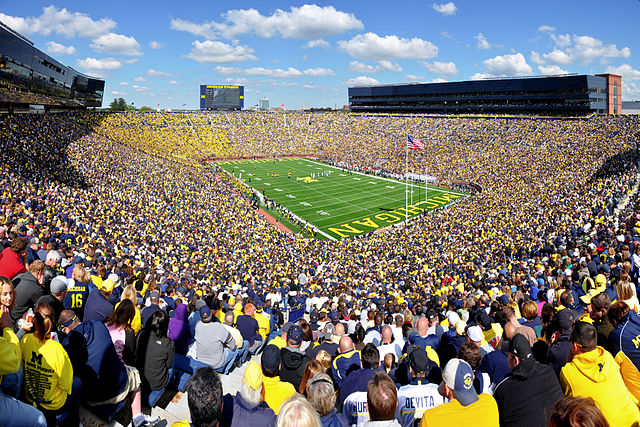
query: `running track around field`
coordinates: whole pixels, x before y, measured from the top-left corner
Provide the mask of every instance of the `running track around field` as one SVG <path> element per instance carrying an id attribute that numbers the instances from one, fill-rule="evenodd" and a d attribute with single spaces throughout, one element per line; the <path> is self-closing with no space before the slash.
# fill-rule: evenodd
<path id="1" fill-rule="evenodd" d="M 260 207 L 257 212 L 262 215 L 271 223 L 281 230 L 288 233 L 294 234 L 292 231 L 281 223 L 276 220 L 276 219 L 262 209 Z"/>

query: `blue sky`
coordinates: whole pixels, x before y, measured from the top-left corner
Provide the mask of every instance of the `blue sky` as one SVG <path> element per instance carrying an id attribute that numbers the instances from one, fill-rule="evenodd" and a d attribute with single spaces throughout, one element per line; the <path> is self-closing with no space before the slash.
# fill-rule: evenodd
<path id="1" fill-rule="evenodd" d="M 245 107 L 254 106 L 262 96 L 269 98 L 272 107 L 284 104 L 286 108 L 341 106 L 348 103 L 347 87 L 361 84 L 454 81 L 501 76 L 611 72 L 623 75 L 623 96 L 625 100 L 640 100 L 640 38 L 638 32 L 640 0 L 582 1 L 403 1 L 354 0 L 337 2 L 177 1 L 118 0 L 106 1 L 0 1 L 0 20 L 29 38 L 36 46 L 61 62 L 87 74 L 106 78 L 104 106 L 117 96 L 139 105 L 166 108 L 199 108 L 199 84 L 240 84 L 245 86 Z"/>

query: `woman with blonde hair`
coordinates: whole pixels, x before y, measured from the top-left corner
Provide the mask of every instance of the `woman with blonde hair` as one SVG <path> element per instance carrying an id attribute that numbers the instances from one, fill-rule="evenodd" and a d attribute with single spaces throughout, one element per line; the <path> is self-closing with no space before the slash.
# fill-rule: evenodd
<path id="1" fill-rule="evenodd" d="M 624 301 L 630 308 L 638 313 L 640 310 L 640 303 L 637 298 L 634 294 L 630 282 L 626 280 L 620 280 L 616 286 L 616 290 L 618 297 L 618 301 Z"/>
<path id="2" fill-rule="evenodd" d="M 299 393 L 296 393 L 285 401 L 281 407 L 276 420 L 276 427 L 320 427 L 322 426 L 320 418 L 318 414 L 311 404 Z"/>
<path id="3" fill-rule="evenodd" d="M 133 285 L 127 285 L 124 289 L 121 296 L 121 301 L 116 304 L 114 311 L 118 308 L 122 301 L 126 299 L 132 302 L 135 310 L 134 317 L 131 323 L 131 328 L 136 335 L 140 332 L 141 328 L 141 315 L 140 311 L 137 307 L 138 299 L 136 290 Z"/>
<path id="4" fill-rule="evenodd" d="M 26 334 L 20 341 L 20 348 L 22 356 L 22 366 L 24 370 L 24 386 L 26 400 L 42 411 L 49 425 L 55 425 L 65 420 L 68 425 L 79 425 L 79 399 L 80 380 L 73 377 L 73 368 L 68 355 L 53 333 L 55 328 L 54 311 L 50 305 L 45 303 L 39 303 L 35 310 L 33 324 L 33 333 Z"/>

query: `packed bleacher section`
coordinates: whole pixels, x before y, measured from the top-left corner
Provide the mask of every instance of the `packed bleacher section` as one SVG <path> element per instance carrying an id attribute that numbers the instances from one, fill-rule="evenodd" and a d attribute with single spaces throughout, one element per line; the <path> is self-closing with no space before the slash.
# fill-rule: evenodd
<path id="1" fill-rule="evenodd" d="M 106 419 L 127 410 L 135 427 L 158 421 L 145 414 L 164 394 L 187 391 L 192 425 L 399 425 L 542 425 L 569 426 L 579 413 L 616 427 L 640 422 L 640 359 L 635 340 L 640 333 L 637 290 L 640 267 L 640 207 L 637 202 L 639 118 L 635 117 L 596 117 L 590 120 L 366 116 L 337 113 L 157 113 L 16 115 L 0 117 L 0 237 L 5 248 L 0 255 L 0 362 L 0 425 L 77 425 L 80 404 Z M 306 239 L 277 230 L 242 196 L 243 188 L 202 164 L 201 159 L 305 154 L 364 171 L 404 172 L 407 132 L 425 141 L 425 153 L 410 152 L 409 171 L 436 176 L 441 184 L 464 180 L 478 183 L 483 191 L 464 201 L 379 234 L 335 242 Z M 220 377 L 243 368 L 243 386 L 233 393 L 222 389 Z"/>

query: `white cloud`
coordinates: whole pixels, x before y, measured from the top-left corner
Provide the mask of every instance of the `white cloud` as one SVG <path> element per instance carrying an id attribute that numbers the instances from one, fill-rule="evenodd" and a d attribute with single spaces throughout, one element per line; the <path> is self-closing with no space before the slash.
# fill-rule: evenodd
<path id="1" fill-rule="evenodd" d="M 46 50 L 50 53 L 56 55 L 71 55 L 76 53 L 75 47 L 71 46 L 65 46 L 61 44 L 57 43 L 53 41 L 46 42 Z"/>
<path id="2" fill-rule="evenodd" d="M 256 76 L 274 78 L 297 78 L 303 76 L 303 72 L 294 68 L 290 67 L 286 70 L 280 69 L 268 69 L 261 67 L 256 67 L 245 69 L 234 67 L 218 66 L 213 69 L 219 74 L 224 75 L 235 75 Z M 309 69 L 304 71 L 307 72 L 313 69 Z"/>
<path id="3" fill-rule="evenodd" d="M 452 15 L 454 15 L 457 10 L 457 6 L 452 2 L 447 2 L 449 3 L 438 4 L 434 3 L 432 4 L 432 8 L 436 11 L 442 14 L 447 16 Z"/>
<path id="4" fill-rule="evenodd" d="M 319 68 L 313 68 L 305 69 L 303 72 L 304 75 L 311 77 L 333 76 L 335 73 L 332 69 L 323 68 L 317 67 Z"/>
<path id="5" fill-rule="evenodd" d="M 640 100 L 640 85 L 633 82 L 629 82 L 622 85 L 623 100 Z"/>
<path id="6" fill-rule="evenodd" d="M 122 67 L 122 63 L 118 60 L 114 58 L 107 58 L 99 59 L 88 57 L 84 59 L 78 59 L 76 62 L 77 67 L 82 71 L 90 75 L 97 77 L 106 77 L 108 71 L 118 69 Z"/>
<path id="7" fill-rule="evenodd" d="M 122 92 L 114 90 L 112 90 L 111 93 L 112 95 L 119 96 L 123 96 L 129 94 L 126 92 Z"/>
<path id="8" fill-rule="evenodd" d="M 133 81 L 138 82 L 145 82 L 148 80 L 146 79 L 145 78 L 141 76 L 136 76 L 138 77 L 133 78 Z"/>
<path id="9" fill-rule="evenodd" d="M 617 67 L 610 66 L 606 68 L 606 73 L 621 75 L 623 79 L 623 87 L 626 85 L 625 81 L 640 80 L 640 70 L 636 70 L 630 65 L 625 63 Z"/>
<path id="10" fill-rule="evenodd" d="M 179 82 L 175 80 L 172 80 L 168 82 L 168 84 L 175 85 L 179 84 Z"/>
<path id="11" fill-rule="evenodd" d="M 491 45 L 487 40 L 483 33 L 479 33 L 473 38 L 478 41 L 477 42 L 477 48 L 480 49 L 490 49 Z"/>
<path id="12" fill-rule="evenodd" d="M 320 85 L 305 84 L 304 83 L 303 88 L 315 90 L 322 90 L 326 89 L 326 88 Z"/>
<path id="13" fill-rule="evenodd" d="M 107 33 L 109 34 L 102 35 L 93 40 L 94 41 L 90 45 L 91 48 L 98 52 L 107 52 L 113 54 L 119 54 L 129 56 L 141 56 L 140 45 L 134 37 L 130 37 L 114 33 Z"/>
<path id="14" fill-rule="evenodd" d="M 184 56 L 200 63 L 230 63 L 248 60 L 257 60 L 257 56 L 253 55 L 254 49 L 243 45 L 237 45 L 233 46 L 222 42 L 207 40 L 202 42 L 196 40 L 192 43 L 194 47 L 190 53 Z"/>
<path id="15" fill-rule="evenodd" d="M 544 61 L 539 53 L 535 51 L 532 51 L 530 57 L 531 61 L 538 65 L 544 65 Z"/>
<path id="16" fill-rule="evenodd" d="M 299 7 L 291 7 L 289 11 L 278 9 L 269 16 L 262 15 L 257 9 L 238 9 L 230 10 L 223 14 L 223 22 L 212 21 L 198 24 L 182 19 L 171 19 L 170 28 L 186 32 L 211 39 L 221 36 L 230 39 L 234 39 L 241 35 L 252 34 L 267 38 L 278 36 L 285 38 L 317 38 L 337 34 L 354 29 L 364 29 L 363 23 L 352 14 L 336 10 L 333 6 L 327 6 L 321 7 L 314 4 L 306 4 Z"/>
<path id="17" fill-rule="evenodd" d="M 458 74 L 458 70 L 454 62 L 443 62 L 435 61 L 431 63 L 424 61 L 423 60 L 423 64 L 431 73 L 443 76 L 453 76 Z"/>
<path id="18" fill-rule="evenodd" d="M 98 20 L 94 20 L 84 13 L 76 12 L 70 12 L 65 8 L 59 9 L 52 5 L 44 8 L 42 14 L 36 17 L 34 16 L 24 18 L 20 17 L 16 17 L 0 13 L 0 20 L 4 23 L 20 33 L 25 35 L 36 34 L 41 34 L 47 36 L 53 33 L 70 38 L 74 37 L 78 35 L 85 38 L 92 39 L 107 33 L 112 29 L 116 27 L 116 23 L 112 20 L 108 18 L 102 18 Z"/>
<path id="19" fill-rule="evenodd" d="M 327 48 L 331 47 L 329 43 L 322 39 L 313 39 L 315 40 L 311 40 L 305 44 L 305 48 L 309 49 L 317 47 Z"/>
<path id="20" fill-rule="evenodd" d="M 151 89 L 145 86 L 133 85 L 132 88 L 133 88 L 138 92 L 143 92 L 150 91 Z"/>
<path id="21" fill-rule="evenodd" d="M 441 78 L 435 78 L 431 80 L 431 83 L 441 83 L 448 82 L 448 80 Z"/>
<path id="22" fill-rule="evenodd" d="M 446 31 L 445 32 L 444 30 L 440 32 L 440 35 L 443 37 L 448 38 L 450 39 L 454 37 Z"/>
<path id="23" fill-rule="evenodd" d="M 615 44 L 606 44 L 602 41 L 591 36 L 585 35 L 558 35 L 552 34 L 551 37 L 556 47 L 551 51 L 542 55 L 545 65 L 553 64 L 566 66 L 576 63 L 580 65 L 585 66 L 598 59 L 601 64 L 607 63 L 611 58 L 630 58 L 631 52 L 629 47 L 624 47 L 619 50 Z"/>
<path id="24" fill-rule="evenodd" d="M 411 82 L 419 82 L 423 80 L 426 77 L 417 75 L 410 74 L 406 74 L 405 76 L 405 80 Z"/>
<path id="25" fill-rule="evenodd" d="M 154 69 L 149 69 L 146 71 L 146 75 L 151 77 L 172 76 L 172 74 L 170 73 L 159 71 L 158 71 Z"/>
<path id="26" fill-rule="evenodd" d="M 236 85 L 244 85 L 248 83 L 250 81 L 246 78 L 227 78 L 226 81 L 228 83 Z M 249 91 L 246 87 L 244 92 L 248 92 Z"/>
<path id="27" fill-rule="evenodd" d="M 149 46 L 150 48 L 155 50 L 160 49 L 163 47 L 164 47 L 164 43 L 159 42 L 155 41 L 151 41 L 149 44 Z"/>
<path id="28" fill-rule="evenodd" d="M 552 51 L 543 55 L 544 59 L 554 64 L 559 65 L 569 65 L 574 62 L 574 58 L 569 55 L 561 50 L 556 49 Z"/>
<path id="29" fill-rule="evenodd" d="M 554 64 L 555 65 L 544 66 L 546 65 L 539 65 L 538 68 L 540 72 L 540 74 L 545 75 L 551 75 L 568 74 L 568 71 L 567 71 L 563 69 L 559 66 Z"/>
<path id="30" fill-rule="evenodd" d="M 375 85 L 379 84 L 378 80 L 375 79 L 367 76 L 358 76 L 360 77 L 353 78 L 348 80 L 343 83 L 344 86 L 358 86 Z"/>
<path id="31" fill-rule="evenodd" d="M 377 65 L 364 64 L 358 61 L 352 61 L 349 63 L 348 70 L 353 72 L 360 73 L 374 73 L 382 71 L 386 71 L 401 72 L 402 68 L 396 63 L 386 60 L 380 60 Z"/>
<path id="32" fill-rule="evenodd" d="M 418 38 L 406 39 L 391 35 L 381 37 L 374 33 L 369 32 L 364 34 L 357 35 L 348 41 L 339 41 L 338 44 L 341 50 L 356 58 L 369 60 L 402 59 L 429 59 L 438 55 L 438 48 L 431 42 Z"/>
<path id="33" fill-rule="evenodd" d="M 471 78 L 475 80 L 489 77 L 506 76 L 523 76 L 533 74 L 533 70 L 521 53 L 517 53 L 515 54 L 498 56 L 484 60 L 483 63 L 487 71 L 486 73 L 476 73 Z"/>
<path id="34" fill-rule="evenodd" d="M 547 25 L 541 25 L 536 29 L 540 32 L 555 32 L 556 28 L 556 27 L 551 26 Z"/>
<path id="35" fill-rule="evenodd" d="M 127 82 L 123 81 L 119 83 L 121 86 L 129 86 L 129 84 Z"/>

